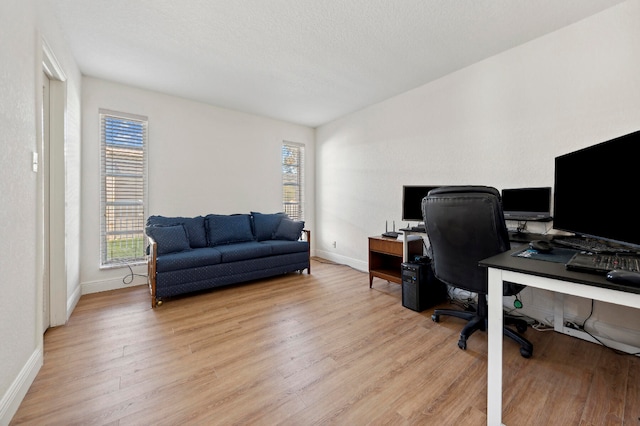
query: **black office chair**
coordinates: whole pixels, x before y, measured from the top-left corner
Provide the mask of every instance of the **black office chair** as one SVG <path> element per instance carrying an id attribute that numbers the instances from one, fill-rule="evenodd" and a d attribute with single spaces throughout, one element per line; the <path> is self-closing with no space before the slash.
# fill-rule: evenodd
<path id="1" fill-rule="evenodd" d="M 477 330 L 487 331 L 487 269 L 478 265 L 479 261 L 508 250 L 510 246 L 499 193 L 495 188 L 483 186 L 448 186 L 431 190 L 422 201 L 422 211 L 428 237 L 431 246 L 432 266 L 434 274 L 437 278 L 451 286 L 477 293 L 477 309 L 470 311 L 443 309 L 435 309 L 432 320 L 438 323 L 441 315 L 447 315 L 469 320 L 460 334 L 458 345 L 461 349 L 466 349 L 468 337 Z M 515 325 L 517 331 L 522 333 L 528 328 L 524 319 L 504 316 L 504 334 L 517 342 L 521 345 L 520 352 L 524 358 L 532 357 L 533 347 L 531 343 L 506 325 Z M 505 283 L 504 296 L 514 295 L 520 292 L 525 286 Z"/>

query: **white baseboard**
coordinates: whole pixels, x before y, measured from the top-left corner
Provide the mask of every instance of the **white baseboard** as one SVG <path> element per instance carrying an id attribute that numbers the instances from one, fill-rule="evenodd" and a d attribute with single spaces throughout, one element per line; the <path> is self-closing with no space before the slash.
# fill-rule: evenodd
<path id="1" fill-rule="evenodd" d="M 9 388 L 2 397 L 0 401 L 0 425 L 8 425 L 11 420 L 17 411 L 21 403 L 43 364 L 43 357 L 42 346 L 39 346 L 33 353 Z"/>
<path id="2" fill-rule="evenodd" d="M 320 250 L 316 250 L 316 256 L 320 258 L 324 259 L 340 264 L 347 265 L 357 270 L 364 272 L 368 272 L 368 262 L 364 262 L 356 259 L 351 258 L 326 251 Z"/>
<path id="3" fill-rule="evenodd" d="M 81 286 L 81 293 L 82 295 L 124 288 L 147 284 L 147 281 L 145 277 L 140 277 L 136 276 L 131 283 L 127 284 L 123 282 L 122 278 L 117 278 L 104 280 L 100 280 L 82 283 Z"/>
<path id="4" fill-rule="evenodd" d="M 514 309 L 514 296 L 505 296 L 503 299 L 503 304 L 505 312 L 510 312 L 515 316 L 520 315 L 534 319 L 552 328 L 554 324 L 554 315 L 553 306 L 544 306 L 532 303 L 528 300 L 523 300 L 524 307 L 520 309 Z"/>
<path id="5" fill-rule="evenodd" d="M 69 319 L 79 300 L 82 294 L 82 290 L 81 286 L 77 286 L 70 296 L 67 300 L 67 317 L 66 315 L 67 320 Z"/>

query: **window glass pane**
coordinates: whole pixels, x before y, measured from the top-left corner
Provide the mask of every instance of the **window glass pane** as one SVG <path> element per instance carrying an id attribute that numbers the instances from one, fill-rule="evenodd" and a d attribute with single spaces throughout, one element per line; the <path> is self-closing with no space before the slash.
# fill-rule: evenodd
<path id="1" fill-rule="evenodd" d="M 295 220 L 304 220 L 304 215 L 303 206 L 304 171 L 303 164 L 304 146 L 299 144 L 287 143 L 285 142 L 282 147 L 282 172 L 283 194 L 283 208 L 285 213 L 291 218 Z"/>
<path id="2" fill-rule="evenodd" d="M 146 188 L 146 120 L 133 119 L 107 114 L 101 114 L 102 175 L 101 202 L 101 264 L 105 266 L 128 262 L 144 260 L 145 252 L 145 236 L 144 232 Z"/>

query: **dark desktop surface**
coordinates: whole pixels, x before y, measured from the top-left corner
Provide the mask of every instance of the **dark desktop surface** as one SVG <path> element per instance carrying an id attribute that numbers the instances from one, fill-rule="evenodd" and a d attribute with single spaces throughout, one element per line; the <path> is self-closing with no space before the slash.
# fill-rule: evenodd
<path id="1" fill-rule="evenodd" d="M 511 242 L 528 243 L 532 241 L 539 240 L 551 240 L 550 236 L 542 234 L 536 233 L 524 232 L 512 231 L 508 231 L 509 235 L 509 239 Z"/>
<path id="2" fill-rule="evenodd" d="M 485 267 L 489 267 L 523 273 L 587 285 L 616 290 L 626 292 L 640 294 L 640 287 L 631 285 L 619 284 L 608 281 L 605 276 L 601 275 L 567 270 L 564 263 L 523 257 L 514 256 L 513 254 L 521 252 L 522 248 L 520 247 L 480 261 L 479 265 Z"/>
<path id="3" fill-rule="evenodd" d="M 417 232 L 426 233 L 426 227 L 424 226 L 410 226 L 412 227 L 402 228 L 399 230 L 402 231 Z"/>

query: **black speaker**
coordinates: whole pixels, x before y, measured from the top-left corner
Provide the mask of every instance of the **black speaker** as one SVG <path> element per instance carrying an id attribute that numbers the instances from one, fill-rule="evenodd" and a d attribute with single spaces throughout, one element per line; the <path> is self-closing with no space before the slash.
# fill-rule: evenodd
<path id="1" fill-rule="evenodd" d="M 447 289 L 446 285 L 436 278 L 433 274 L 431 267 L 430 260 L 426 258 L 419 263 L 409 262 L 401 264 L 402 272 L 402 305 L 407 308 L 419 312 L 432 307 L 445 301 L 447 297 Z"/>

